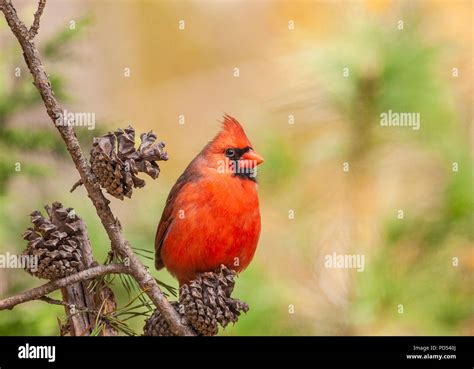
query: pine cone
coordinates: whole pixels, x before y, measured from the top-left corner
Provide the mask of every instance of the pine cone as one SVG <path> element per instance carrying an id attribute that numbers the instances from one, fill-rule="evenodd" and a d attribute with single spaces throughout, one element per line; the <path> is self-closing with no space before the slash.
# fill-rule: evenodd
<path id="1" fill-rule="evenodd" d="M 36 277 L 46 279 L 53 280 L 73 274 L 83 269 L 82 256 L 78 241 L 76 238 L 80 233 L 79 222 L 83 221 L 75 215 L 72 208 L 64 208 L 60 203 L 54 202 L 51 207 L 44 206 L 50 218 L 44 218 L 38 210 L 30 214 L 34 227 L 26 230 L 23 235 L 23 239 L 28 240 L 28 245 L 23 255 L 27 256 L 36 261 L 25 266 L 26 271 Z"/>
<path id="2" fill-rule="evenodd" d="M 180 295 L 179 300 L 183 307 L 185 316 L 193 327 L 200 335 L 209 336 L 217 334 L 219 324 L 224 328 L 231 322 L 236 323 L 240 315 L 241 311 L 247 312 L 249 308 L 247 304 L 231 297 L 232 292 L 235 284 L 234 280 L 236 273 L 221 264 L 220 270 L 215 272 L 202 273 L 188 284 L 183 285 L 180 289 Z"/>
<path id="3" fill-rule="evenodd" d="M 168 324 L 158 309 L 156 309 L 154 313 L 146 320 L 144 330 L 144 336 L 174 336 L 170 329 Z M 174 301 L 170 303 L 178 313 L 180 309 L 178 301 Z M 187 323 L 184 317 L 180 314 L 182 318 L 183 323 Z"/>
<path id="4" fill-rule="evenodd" d="M 249 309 L 247 304 L 237 299 L 232 298 L 231 296 L 235 283 L 234 279 L 237 274 L 222 264 L 220 268 L 217 272 L 209 272 L 200 274 L 188 284 L 181 286 L 180 291 L 179 302 L 170 302 L 181 317 L 183 324 L 190 324 L 199 335 L 206 336 L 212 336 L 217 334 L 219 325 L 225 328 L 230 322 L 236 323 L 242 311 L 246 313 Z M 149 336 L 169 336 L 173 335 L 169 328 L 168 324 L 158 309 L 147 319 L 144 329 L 144 335 Z"/>
<path id="5" fill-rule="evenodd" d="M 163 149 L 165 145 L 163 142 L 155 143 L 157 136 L 151 131 L 140 136 L 141 143 L 137 151 L 135 147 L 135 130 L 129 125 L 125 130 L 119 129 L 113 133 L 110 132 L 103 136 L 94 138 L 90 160 L 92 171 L 96 176 L 100 184 L 108 193 L 117 198 L 123 200 L 125 196 L 130 198 L 132 196 L 133 188 L 140 188 L 145 185 L 145 181 L 137 177 L 138 172 L 144 172 L 154 179 L 158 177 L 160 169 L 156 161 L 163 160 L 168 160 L 168 155 Z"/>

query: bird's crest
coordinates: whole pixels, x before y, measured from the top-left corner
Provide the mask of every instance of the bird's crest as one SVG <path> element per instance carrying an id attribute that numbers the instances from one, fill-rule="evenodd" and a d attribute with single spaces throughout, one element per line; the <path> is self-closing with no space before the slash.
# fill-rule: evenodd
<path id="1" fill-rule="evenodd" d="M 246 135 L 244 130 L 238 121 L 234 118 L 227 114 L 225 114 L 222 123 L 222 129 L 214 138 L 211 143 L 227 148 L 227 147 L 238 148 L 243 148 L 251 145 L 249 140 Z"/>

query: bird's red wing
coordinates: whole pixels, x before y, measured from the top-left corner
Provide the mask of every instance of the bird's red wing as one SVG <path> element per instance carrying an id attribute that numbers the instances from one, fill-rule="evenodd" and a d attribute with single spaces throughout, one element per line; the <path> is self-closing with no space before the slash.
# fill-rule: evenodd
<path id="1" fill-rule="evenodd" d="M 162 269 L 164 265 L 161 255 L 161 249 L 166 238 L 167 233 L 174 220 L 173 216 L 173 212 L 176 200 L 184 186 L 190 182 L 197 180 L 198 176 L 192 169 L 191 163 L 185 171 L 179 178 L 169 193 L 161 219 L 157 229 L 155 240 L 155 268 L 158 270 Z"/>
<path id="2" fill-rule="evenodd" d="M 172 222 L 173 218 L 170 217 L 166 219 L 164 219 L 165 213 L 164 213 L 159 225 L 157 231 L 155 239 L 155 268 L 158 270 L 162 269 L 164 266 L 163 260 L 161 258 L 161 248 L 166 234 L 169 226 Z"/>

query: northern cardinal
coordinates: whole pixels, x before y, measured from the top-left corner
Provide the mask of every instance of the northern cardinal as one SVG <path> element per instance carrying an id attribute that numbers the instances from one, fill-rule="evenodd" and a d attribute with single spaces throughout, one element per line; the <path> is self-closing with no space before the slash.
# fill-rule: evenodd
<path id="1" fill-rule="evenodd" d="M 155 241 L 155 265 L 158 270 L 165 266 L 171 274 L 175 276 L 181 285 L 190 281 L 199 273 L 217 270 L 221 264 L 238 272 L 246 268 L 253 258 L 259 238 L 261 223 L 256 178 L 256 166 L 263 162 L 263 158 L 255 152 L 242 127 L 236 119 L 225 114 L 221 131 L 214 137 L 190 163 L 174 185 L 168 197 L 157 231 Z"/>

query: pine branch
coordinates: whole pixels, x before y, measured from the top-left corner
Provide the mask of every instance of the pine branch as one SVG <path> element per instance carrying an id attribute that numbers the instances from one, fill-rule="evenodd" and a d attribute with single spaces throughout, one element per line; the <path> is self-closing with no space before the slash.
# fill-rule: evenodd
<path id="1" fill-rule="evenodd" d="M 43 299 L 43 297 L 58 289 L 66 287 L 82 281 L 89 280 L 107 274 L 131 274 L 131 269 L 123 264 L 108 264 L 87 269 L 72 275 L 56 280 L 52 281 L 34 289 L 0 300 L 0 310 L 12 309 L 17 305 L 30 301 Z"/>
<path id="2" fill-rule="evenodd" d="M 40 2 L 31 32 L 19 18 L 15 9 L 10 0 L 0 0 L 0 9 L 4 14 L 8 25 L 20 44 L 27 65 L 33 77 L 35 85 L 43 100 L 47 113 L 58 130 L 63 140 L 79 174 L 90 199 L 95 207 L 104 228 L 111 242 L 112 248 L 129 261 L 130 273 L 137 282 L 143 291 L 145 291 L 169 324 L 172 332 L 177 335 L 195 335 L 194 331 L 180 321 L 180 317 L 163 294 L 155 280 L 147 269 L 135 255 L 129 243 L 123 236 L 120 223 L 113 214 L 109 206 L 109 202 L 103 194 L 85 158 L 75 133 L 74 128 L 70 125 L 56 125 L 57 118 L 61 116 L 63 110 L 55 96 L 48 76 L 43 65 L 37 48 L 31 36 L 32 33 L 36 34 L 39 28 L 39 20 L 44 2 Z"/>

